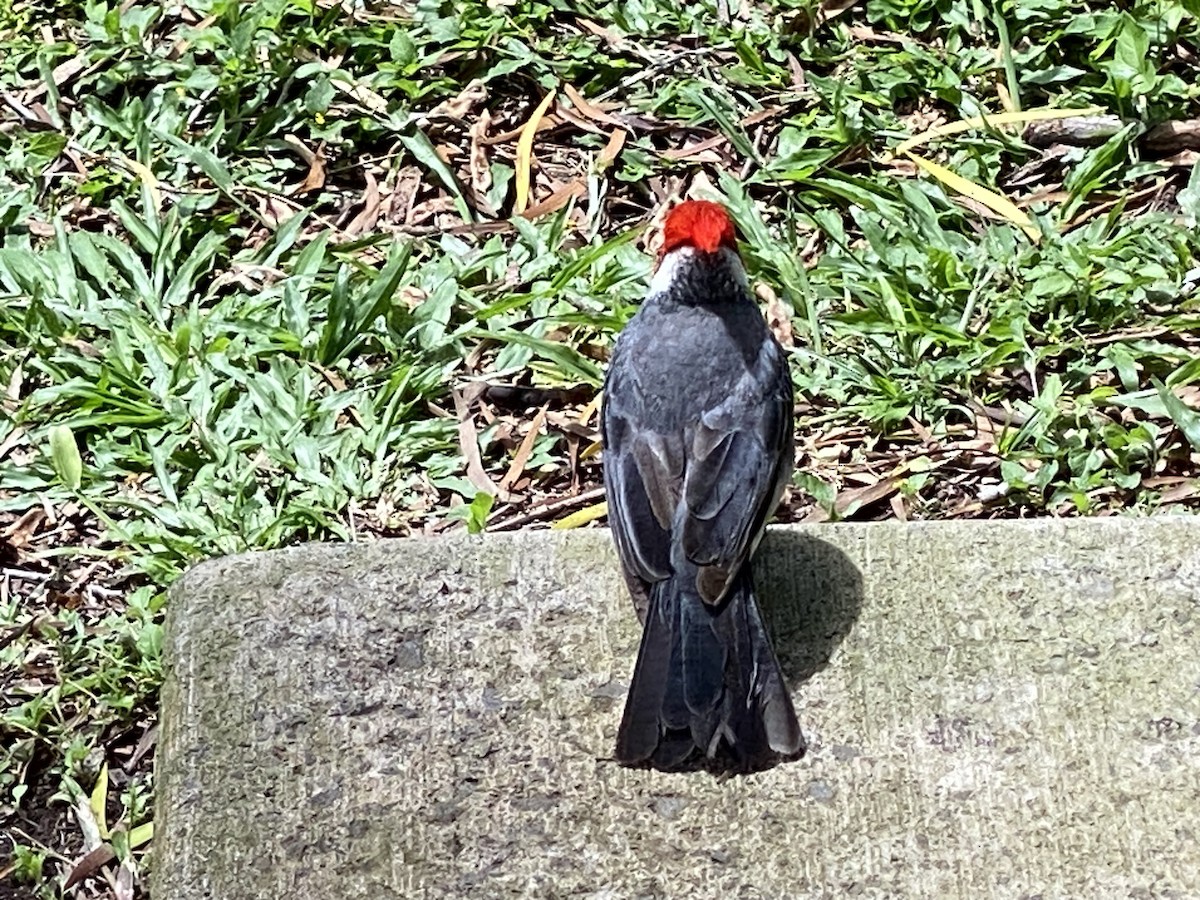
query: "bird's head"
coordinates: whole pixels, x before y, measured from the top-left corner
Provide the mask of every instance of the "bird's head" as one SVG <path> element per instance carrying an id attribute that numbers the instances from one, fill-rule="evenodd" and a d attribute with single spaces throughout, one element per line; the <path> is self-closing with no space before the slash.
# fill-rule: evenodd
<path id="1" fill-rule="evenodd" d="M 662 242 L 650 288 L 651 295 L 668 290 L 685 264 L 707 260 L 704 268 L 716 274 L 723 273 L 730 277 L 736 288 L 744 289 L 746 277 L 736 245 L 737 233 L 733 222 L 726 207 L 718 203 L 704 200 L 687 200 L 671 208 L 666 215 L 662 235 Z"/>
<path id="2" fill-rule="evenodd" d="M 660 258 L 681 247 L 692 247 L 699 251 L 710 254 L 718 252 L 723 246 L 736 252 L 736 230 L 726 208 L 719 203 L 702 200 L 687 200 L 669 210 L 665 220 Z"/>

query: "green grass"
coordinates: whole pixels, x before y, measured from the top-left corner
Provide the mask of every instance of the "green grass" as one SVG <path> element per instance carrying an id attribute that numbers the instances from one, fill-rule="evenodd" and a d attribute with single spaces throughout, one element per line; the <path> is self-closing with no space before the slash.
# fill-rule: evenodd
<path id="1" fill-rule="evenodd" d="M 1187 155 L 1164 161 L 1147 154 L 1141 136 L 1159 121 L 1200 116 L 1200 6 L 1185 2 L 1096 3 L 868 0 L 827 21 L 813 1 L 730 8 L 672 3 L 457 2 L 335 7 L 283 0 L 186 6 L 6 2 L 0 7 L 0 386 L 0 825 L 11 838 L 0 854 L 0 896 L 52 897 L 83 852 L 86 821 L 110 829 L 116 859 L 87 882 L 94 892 L 123 877 L 144 893 L 143 851 L 122 834 L 152 819 L 152 752 L 165 588 L 197 559 L 307 540 L 339 540 L 560 518 L 599 481 L 592 399 L 613 337 L 637 306 L 651 264 L 644 225 L 699 175 L 734 209 L 752 276 L 777 293 L 794 329 L 801 456 L 788 519 L 1194 513 L 1200 448 L 1200 304 L 1193 292 L 1200 182 Z M 1102 145 L 1044 151 L 1023 143 L 1018 129 L 978 128 L 936 140 L 914 151 L 1022 204 L 1041 236 L 1036 240 L 887 151 L 931 125 L 1004 110 L 1097 106 L 1130 124 Z M 577 200 L 532 222 L 512 217 L 518 130 L 549 90 L 573 116 L 535 138 L 534 202 L 577 181 Z M 529 389 L 516 405 L 484 393 L 462 431 L 455 409 L 481 380 Z M 624 146 L 610 163 L 598 159 L 615 127 L 567 100 L 567 84 L 623 122 Z M 480 489 L 502 481 L 541 406 L 546 422 L 498 499 Z M 479 471 L 467 471 L 462 436 L 479 447 Z"/>

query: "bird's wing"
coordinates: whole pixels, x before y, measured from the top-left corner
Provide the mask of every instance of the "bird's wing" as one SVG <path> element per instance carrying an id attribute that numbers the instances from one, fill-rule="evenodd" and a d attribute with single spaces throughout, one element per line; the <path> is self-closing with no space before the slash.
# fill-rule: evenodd
<path id="1" fill-rule="evenodd" d="M 605 441 L 605 473 L 610 525 L 640 611 L 648 586 L 669 576 L 672 568 L 672 535 L 687 559 L 698 567 L 697 588 L 705 602 L 716 603 L 723 599 L 734 575 L 749 557 L 790 476 L 792 458 L 792 389 L 785 358 L 774 341 L 764 347 L 759 360 L 722 402 L 705 413 L 691 434 L 664 434 L 639 426 L 645 414 L 636 403 L 637 383 L 618 366 L 610 369 L 601 418 Z"/>
<path id="2" fill-rule="evenodd" d="M 701 597 L 708 603 L 717 603 L 724 597 L 734 575 L 750 556 L 790 477 L 792 462 L 792 390 L 784 356 L 774 341 L 764 347 L 759 362 L 723 403 L 704 413 L 692 436 L 683 488 L 679 535 L 684 555 L 699 567 L 697 586 Z"/>
<path id="3" fill-rule="evenodd" d="M 601 418 L 604 441 L 604 473 L 610 525 L 625 572 L 641 616 L 648 601 L 648 585 L 670 576 L 671 526 L 682 489 L 684 468 L 683 441 L 640 428 L 636 380 L 614 362 L 606 380 Z"/>

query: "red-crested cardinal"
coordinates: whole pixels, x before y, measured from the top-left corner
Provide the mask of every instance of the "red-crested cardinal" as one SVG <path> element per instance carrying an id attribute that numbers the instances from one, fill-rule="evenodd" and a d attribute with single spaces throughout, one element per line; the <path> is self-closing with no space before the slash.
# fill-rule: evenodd
<path id="1" fill-rule="evenodd" d="M 669 770 L 705 768 L 727 771 L 755 771 L 801 755 L 805 747 L 790 697 L 755 600 L 749 561 L 791 475 L 793 391 L 786 357 L 750 295 L 732 221 L 723 205 L 688 200 L 671 209 L 664 224 L 664 241 L 646 300 L 618 337 L 605 383 L 602 422 L 609 519 L 627 581 L 644 631 L 616 743 L 616 759 L 623 764 Z"/>

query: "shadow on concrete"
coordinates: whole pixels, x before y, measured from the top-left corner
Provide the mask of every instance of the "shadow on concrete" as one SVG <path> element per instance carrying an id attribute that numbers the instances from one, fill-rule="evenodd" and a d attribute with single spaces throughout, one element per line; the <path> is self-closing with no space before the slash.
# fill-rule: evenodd
<path id="1" fill-rule="evenodd" d="M 852 629 L 860 614 L 863 600 L 861 572 L 843 552 L 831 544 L 806 534 L 789 531 L 772 530 L 768 532 L 754 559 L 754 570 L 758 597 L 781 667 L 790 686 L 795 687 L 805 682 L 827 665 L 835 649 Z"/>

